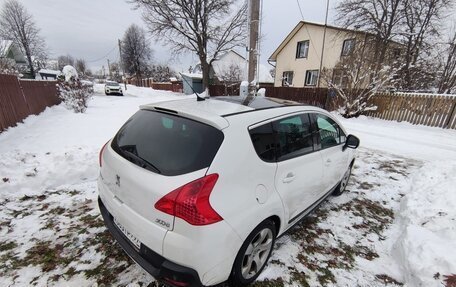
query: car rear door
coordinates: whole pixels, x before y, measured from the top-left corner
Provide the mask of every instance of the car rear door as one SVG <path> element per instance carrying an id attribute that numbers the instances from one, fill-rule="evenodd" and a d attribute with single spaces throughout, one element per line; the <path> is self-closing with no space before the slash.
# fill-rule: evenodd
<path id="1" fill-rule="evenodd" d="M 204 176 L 223 140 L 223 132 L 211 126 L 185 118 L 170 114 L 145 110 L 140 110 L 123 126 L 114 138 L 111 145 L 107 147 L 103 155 L 101 171 L 102 182 L 106 188 L 105 194 L 120 206 L 127 208 L 148 221 L 168 230 L 173 230 L 174 216 L 169 215 L 154 208 L 154 204 L 161 198 L 176 189 L 188 183 Z"/>
<path id="2" fill-rule="evenodd" d="M 272 124 L 277 141 L 276 145 L 277 169 L 275 180 L 275 186 L 282 199 L 286 210 L 285 214 L 288 219 L 288 223 L 292 223 L 296 219 L 309 207 L 318 199 L 322 188 L 323 166 L 322 158 L 320 153 L 314 151 L 315 147 L 312 132 L 310 117 L 308 113 L 301 113 L 275 120 Z"/>

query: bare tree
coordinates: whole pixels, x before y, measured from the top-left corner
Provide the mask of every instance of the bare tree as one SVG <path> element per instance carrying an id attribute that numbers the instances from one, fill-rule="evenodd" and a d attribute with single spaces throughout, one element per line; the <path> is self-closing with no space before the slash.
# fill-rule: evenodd
<path id="1" fill-rule="evenodd" d="M 77 59 L 75 63 L 75 67 L 78 72 L 83 76 L 87 75 L 86 74 L 87 68 L 86 61 L 83 59 Z"/>
<path id="2" fill-rule="evenodd" d="M 75 65 L 75 61 L 73 57 L 70 55 L 69 54 L 65 55 L 59 56 L 57 60 L 58 64 L 58 69 L 61 70 L 67 65 L 73 66 Z"/>
<path id="3" fill-rule="evenodd" d="M 343 27 L 357 30 L 361 29 L 374 35 L 375 37 L 375 48 L 373 51 L 374 58 L 376 59 L 373 64 L 374 71 L 377 72 L 381 69 L 387 54 L 391 41 L 395 39 L 399 32 L 399 24 L 401 23 L 403 16 L 401 12 L 405 0 L 343 0 L 336 6 L 337 16 L 336 22 L 340 23 Z"/>
<path id="4" fill-rule="evenodd" d="M 444 50 L 440 54 L 444 56 L 441 59 L 441 69 L 440 74 L 438 78 L 438 93 L 450 93 L 456 91 L 456 30 L 455 28 L 450 39 L 447 45 L 445 45 Z"/>
<path id="5" fill-rule="evenodd" d="M 187 51 L 195 52 L 198 56 L 201 64 L 203 76 L 203 84 L 206 89 L 209 84 L 209 79 L 210 69 L 212 62 L 221 52 L 225 52 L 244 43 L 246 36 L 246 13 L 247 7 L 246 2 L 237 0 L 183 0 L 179 1 L 167 0 L 130 0 L 130 2 L 143 10 L 143 18 L 148 27 L 150 34 L 154 36 L 159 40 L 171 46 L 176 53 Z"/>
<path id="6" fill-rule="evenodd" d="M 221 69 L 220 70 L 217 74 L 218 79 L 223 82 L 227 84 L 238 83 L 242 80 L 242 70 L 240 66 L 240 65 L 233 63 L 228 66 Z"/>
<path id="7" fill-rule="evenodd" d="M 225 95 L 229 95 L 228 90 L 228 88 L 231 88 L 235 86 L 237 87 L 242 80 L 243 76 L 242 70 L 239 64 L 233 63 L 228 66 L 223 67 L 218 71 L 216 75 L 219 81 L 223 83 L 225 91 L 224 90 Z"/>
<path id="8" fill-rule="evenodd" d="M 401 73 L 402 83 L 401 88 L 407 90 L 417 90 L 422 89 L 423 79 L 429 72 L 429 64 L 427 60 L 431 49 L 433 49 L 435 41 L 440 34 L 441 23 L 450 9 L 454 1 L 452 0 L 404 0 L 403 13 L 403 22 L 401 32 L 402 39 L 405 44 L 404 63 Z"/>
<path id="9" fill-rule="evenodd" d="M 36 73 L 33 60 L 35 58 L 43 58 L 46 53 L 45 43 L 43 38 L 39 34 L 40 31 L 33 19 L 32 15 L 28 13 L 24 6 L 16 0 L 6 0 L 0 13 L 0 36 L 6 39 L 15 41 L 20 47 L 26 57 L 31 75 L 34 79 Z"/>
<path id="10" fill-rule="evenodd" d="M 138 81 L 142 79 L 142 75 L 149 63 L 152 57 L 152 51 L 146 38 L 146 32 L 140 27 L 133 23 L 126 31 L 122 41 L 122 53 L 121 55 L 122 59 L 122 63 L 126 72 L 130 74 L 135 74 L 138 80 Z"/>

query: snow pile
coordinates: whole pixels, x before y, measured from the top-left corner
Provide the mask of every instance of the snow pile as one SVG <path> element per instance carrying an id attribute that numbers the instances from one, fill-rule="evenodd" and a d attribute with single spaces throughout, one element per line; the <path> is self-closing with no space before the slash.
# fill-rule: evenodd
<path id="1" fill-rule="evenodd" d="M 62 72 L 65 78 L 66 83 L 67 82 L 71 81 L 79 79 L 78 78 L 78 74 L 76 69 L 72 66 L 70 65 L 68 65 L 63 67 Z"/>
<path id="2" fill-rule="evenodd" d="M 403 232 L 396 243 L 397 258 L 402 267 L 405 281 L 412 286 L 440 286 L 436 280 L 442 275 L 448 275 L 456 273 L 456 170 L 456 162 L 433 162 L 427 164 L 413 176 L 410 189 L 401 202 L 399 214 L 399 223 Z"/>

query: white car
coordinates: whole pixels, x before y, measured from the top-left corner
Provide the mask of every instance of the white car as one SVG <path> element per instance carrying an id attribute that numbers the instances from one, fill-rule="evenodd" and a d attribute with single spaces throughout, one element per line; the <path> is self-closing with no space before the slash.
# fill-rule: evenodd
<path id="1" fill-rule="evenodd" d="M 105 94 L 108 95 L 115 94 L 120 95 L 122 96 L 123 94 L 122 89 L 119 83 L 111 81 L 107 81 L 105 85 Z"/>
<path id="2" fill-rule="evenodd" d="M 100 151 L 99 206 L 106 225 L 125 252 L 154 277 L 172 286 L 210 286 L 229 280 L 235 286 L 248 284 L 254 281 L 264 268 L 270 255 L 276 238 L 297 223 L 331 194 L 339 195 L 344 191 L 350 175 L 359 141 L 355 136 L 349 135 L 335 118 L 326 111 L 312 106 L 288 105 L 282 101 L 258 96 L 246 107 L 238 97 L 222 97 L 203 101 L 189 100 L 170 101 L 142 106 Z"/>

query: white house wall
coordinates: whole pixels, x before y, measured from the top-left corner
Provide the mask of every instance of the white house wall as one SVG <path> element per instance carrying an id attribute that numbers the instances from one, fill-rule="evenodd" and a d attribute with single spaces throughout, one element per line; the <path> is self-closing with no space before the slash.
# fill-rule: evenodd
<path id="1" fill-rule="evenodd" d="M 230 66 L 234 65 L 239 67 L 241 73 L 240 74 L 240 78 L 243 79 L 247 77 L 246 73 L 247 67 L 247 60 L 235 53 L 231 51 L 229 51 L 229 52 L 225 54 L 218 60 L 214 61 L 212 65 L 215 73 L 217 75 L 221 75 L 229 72 Z"/>
<path id="2" fill-rule="evenodd" d="M 276 64 L 276 69 L 275 86 L 282 86 L 282 76 L 284 71 L 294 71 L 292 87 L 304 87 L 306 70 L 318 70 L 320 66 L 320 62 L 322 49 L 324 27 L 312 25 L 304 24 L 301 28 L 291 39 L 277 55 Z M 329 68 L 333 68 L 340 59 L 343 43 L 345 39 L 354 38 L 346 32 L 334 29 L 328 28 L 326 36 L 324 57 L 323 62 L 323 67 Z M 309 40 L 309 49 L 307 58 L 296 58 L 297 42 Z M 325 85 L 321 80 L 321 86 Z"/>

